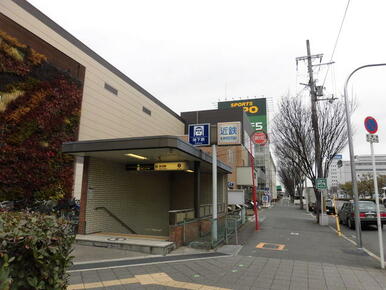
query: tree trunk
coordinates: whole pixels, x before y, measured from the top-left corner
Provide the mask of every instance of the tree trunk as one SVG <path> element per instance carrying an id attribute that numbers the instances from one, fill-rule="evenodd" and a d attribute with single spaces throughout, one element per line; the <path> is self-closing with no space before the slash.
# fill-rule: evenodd
<path id="1" fill-rule="evenodd" d="M 300 208 L 301 210 L 304 209 L 303 196 L 300 196 Z"/>
<path id="2" fill-rule="evenodd" d="M 315 209 L 317 223 L 319 223 L 320 219 L 321 207 L 321 191 L 320 191 L 315 188 L 314 189 L 316 198 L 316 202 Z"/>

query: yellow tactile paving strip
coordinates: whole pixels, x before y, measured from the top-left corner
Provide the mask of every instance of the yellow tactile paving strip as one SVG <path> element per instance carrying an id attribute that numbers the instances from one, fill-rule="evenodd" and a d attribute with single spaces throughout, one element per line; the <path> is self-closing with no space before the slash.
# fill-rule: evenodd
<path id="1" fill-rule="evenodd" d="M 270 250 L 282 251 L 285 247 L 285 245 L 284 244 L 280 244 L 268 243 L 262 242 L 258 244 L 257 243 L 256 248 Z M 265 246 L 269 245 L 268 246 L 268 247 Z"/>
<path id="2" fill-rule="evenodd" d="M 194 289 L 207 290 L 211 289 L 216 290 L 230 290 L 226 288 L 221 288 L 217 287 L 194 283 L 175 281 L 165 273 L 152 273 L 154 274 L 137 275 L 136 274 L 134 278 L 130 278 L 114 280 L 90 283 L 69 285 L 68 290 L 83 289 L 90 289 L 94 288 L 103 287 L 132 284 L 137 283 L 143 285 L 156 285 L 187 289 Z"/>

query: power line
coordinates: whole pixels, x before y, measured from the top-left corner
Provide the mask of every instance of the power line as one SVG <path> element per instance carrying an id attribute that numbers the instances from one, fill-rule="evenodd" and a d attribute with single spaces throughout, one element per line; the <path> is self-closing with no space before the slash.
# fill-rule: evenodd
<path id="1" fill-rule="evenodd" d="M 339 30 L 334 46 L 330 60 L 330 62 L 332 62 L 336 48 L 338 43 L 343 26 L 347 13 L 351 0 L 348 0 L 347 3 L 343 17 L 341 23 Z M 327 76 L 329 72 L 329 67 L 328 65 L 327 70 L 326 75 L 325 75 L 323 83 L 323 87 L 324 87 Z"/>

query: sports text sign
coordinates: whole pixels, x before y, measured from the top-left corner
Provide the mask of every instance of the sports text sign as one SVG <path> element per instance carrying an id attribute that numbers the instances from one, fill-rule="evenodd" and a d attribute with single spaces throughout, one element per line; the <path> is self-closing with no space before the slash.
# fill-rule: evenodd
<path id="1" fill-rule="evenodd" d="M 241 107 L 245 111 L 252 126 L 257 132 L 262 130 L 267 133 L 267 121 L 266 98 L 259 98 L 257 99 L 252 99 L 236 100 L 230 101 L 218 102 L 218 109 L 227 109 Z"/>

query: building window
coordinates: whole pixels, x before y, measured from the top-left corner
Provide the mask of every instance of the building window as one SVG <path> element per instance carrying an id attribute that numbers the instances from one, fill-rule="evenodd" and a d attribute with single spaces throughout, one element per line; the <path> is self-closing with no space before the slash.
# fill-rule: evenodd
<path id="1" fill-rule="evenodd" d="M 230 163 L 234 163 L 234 154 L 233 150 L 229 149 L 228 150 L 228 162 Z"/>
<path id="2" fill-rule="evenodd" d="M 115 95 L 118 95 L 118 90 L 113 87 L 110 85 L 106 83 L 105 82 L 104 88 L 110 92 Z"/>
<path id="3" fill-rule="evenodd" d="M 142 111 L 143 109 L 143 112 L 149 115 L 150 117 L 151 115 L 151 110 L 150 110 L 147 108 L 143 106 Z"/>

